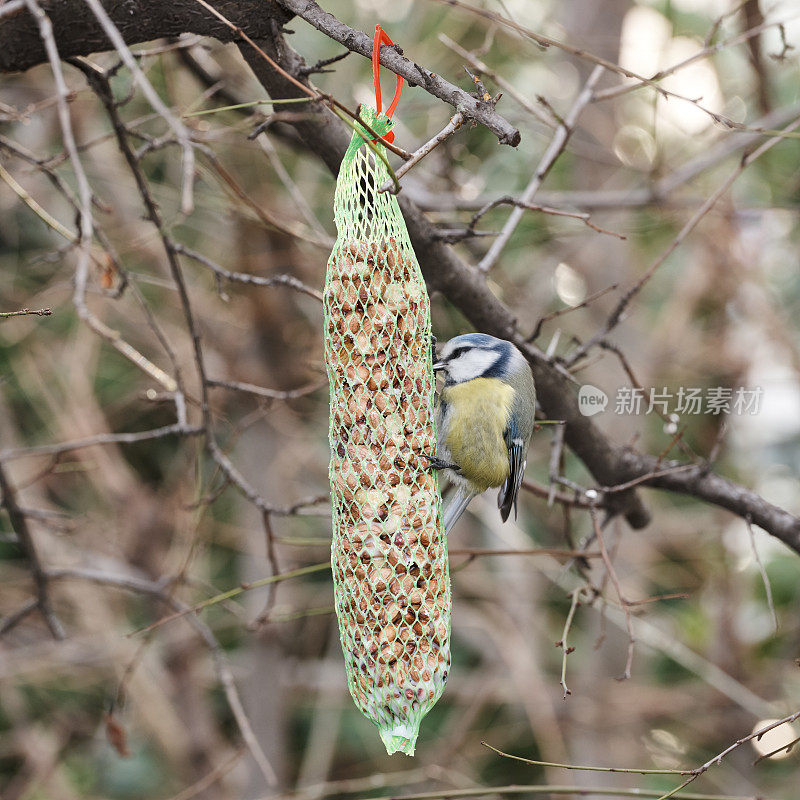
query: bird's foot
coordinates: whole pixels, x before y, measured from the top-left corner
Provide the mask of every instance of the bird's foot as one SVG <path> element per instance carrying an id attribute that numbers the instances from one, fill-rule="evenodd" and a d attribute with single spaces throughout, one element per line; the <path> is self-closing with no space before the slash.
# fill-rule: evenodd
<path id="1" fill-rule="evenodd" d="M 457 473 L 461 473 L 461 469 L 457 464 L 445 461 L 434 456 L 423 453 L 422 455 L 428 462 L 427 470 L 441 470 L 448 469 Z"/>

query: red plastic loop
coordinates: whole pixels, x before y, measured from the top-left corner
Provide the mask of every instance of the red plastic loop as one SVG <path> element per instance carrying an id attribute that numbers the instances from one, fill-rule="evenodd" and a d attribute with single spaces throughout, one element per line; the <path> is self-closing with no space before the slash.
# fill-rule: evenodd
<path id="1" fill-rule="evenodd" d="M 379 58 L 381 42 L 390 45 L 394 43 L 380 26 L 376 25 L 373 43 L 372 60 L 374 86 L 376 102 L 376 111 L 380 114 L 382 110 L 382 99 L 379 72 Z M 403 80 L 401 76 L 397 74 L 396 79 L 396 90 L 392 101 L 386 112 L 385 116 L 391 118 L 395 111 L 401 95 L 403 86 Z M 394 140 L 394 133 L 390 131 L 383 138 L 391 144 Z"/>

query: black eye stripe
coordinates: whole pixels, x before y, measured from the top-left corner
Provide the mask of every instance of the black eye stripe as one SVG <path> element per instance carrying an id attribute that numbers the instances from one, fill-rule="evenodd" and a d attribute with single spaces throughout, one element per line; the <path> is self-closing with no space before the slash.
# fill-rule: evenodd
<path id="1" fill-rule="evenodd" d="M 492 348 L 486 348 L 477 346 L 463 345 L 455 348 L 446 359 L 449 360 L 453 360 L 470 351 L 490 352 Z"/>

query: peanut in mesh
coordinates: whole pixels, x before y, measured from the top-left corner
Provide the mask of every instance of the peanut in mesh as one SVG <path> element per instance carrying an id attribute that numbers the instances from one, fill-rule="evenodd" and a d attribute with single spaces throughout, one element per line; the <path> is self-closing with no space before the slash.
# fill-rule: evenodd
<path id="1" fill-rule="evenodd" d="M 429 364 L 428 300 L 417 267 L 392 236 L 381 242 L 351 240 L 338 245 L 330 261 L 325 296 L 329 372 L 332 384 L 331 430 L 335 531 L 332 553 L 333 574 L 337 585 L 337 610 L 352 696 L 364 714 L 388 728 L 401 728 L 413 717 L 420 718 L 438 698 L 449 671 L 449 591 L 445 545 L 438 517 L 434 478 L 426 469 L 424 455 L 436 452 L 431 408 L 432 386 Z"/>

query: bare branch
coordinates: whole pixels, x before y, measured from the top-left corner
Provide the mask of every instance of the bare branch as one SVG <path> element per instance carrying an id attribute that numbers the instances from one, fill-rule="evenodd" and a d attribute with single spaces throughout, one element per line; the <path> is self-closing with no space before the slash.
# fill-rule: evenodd
<path id="1" fill-rule="evenodd" d="M 9 614 L 0 620 L 0 638 L 18 625 L 30 614 L 40 607 L 38 597 L 27 602 L 16 611 Z"/>
<path id="2" fill-rule="evenodd" d="M 587 789 L 586 785 L 558 785 L 546 784 L 524 785 L 513 784 L 502 786 L 485 786 L 455 789 L 447 788 L 410 794 L 396 794 L 371 797 L 367 800 L 438 800 L 438 799 L 478 797 L 490 795 L 504 796 L 509 795 L 529 795 L 533 796 L 570 795 L 577 797 L 588 794 L 616 798 L 624 797 L 664 799 L 657 790 L 642 788 L 629 789 L 618 787 L 611 788 L 594 786 Z M 750 796 L 734 795 L 683 793 L 680 796 L 681 800 L 758 800 Z"/>
<path id="3" fill-rule="evenodd" d="M 50 569 L 46 574 L 50 580 L 61 580 L 65 579 L 84 580 L 133 592 L 149 595 L 175 610 L 178 615 L 186 617 L 187 621 L 197 632 L 211 654 L 219 681 L 222 685 L 228 704 L 243 738 L 259 768 L 268 786 L 274 786 L 277 782 L 277 776 L 260 745 L 241 702 L 229 664 L 219 643 L 209 627 L 197 617 L 189 613 L 191 610 L 167 592 L 163 583 L 150 581 L 133 575 L 116 575 L 89 568 Z"/>
<path id="4" fill-rule="evenodd" d="M 12 528 L 16 532 L 20 545 L 28 560 L 36 588 L 37 599 L 35 604 L 39 609 L 53 637 L 58 640 L 66 638 L 64 629 L 53 611 L 49 595 L 48 578 L 39 556 L 26 518 L 16 501 L 14 490 L 9 482 L 4 469 L 0 463 L 0 490 L 2 494 L 0 505 L 4 506 L 9 516 Z M 8 630 L 20 621 L 32 608 L 29 604 L 3 623 L 2 628 Z"/>
<path id="5" fill-rule="evenodd" d="M 565 148 L 581 113 L 591 100 L 596 85 L 603 73 L 603 67 L 597 66 L 593 71 L 562 122 L 560 122 L 550 143 L 539 163 L 534 174 L 519 199 L 520 204 L 529 204 L 552 167 Z M 480 272 L 488 272 L 497 260 L 513 234 L 524 213 L 524 205 L 513 210 L 499 235 L 478 265 Z"/>
<path id="6" fill-rule="evenodd" d="M 625 617 L 625 621 L 629 639 L 625 668 L 620 680 L 626 680 L 630 678 L 634 653 L 635 640 L 629 603 L 622 592 L 621 585 L 604 543 L 601 526 L 597 517 L 596 509 L 590 507 L 590 512 L 595 536 L 598 542 L 607 573 L 613 584 Z"/>
<path id="7" fill-rule="evenodd" d="M 587 306 L 600 297 L 618 288 L 618 284 L 615 283 L 590 295 L 584 300 L 576 305 L 563 308 L 545 315 L 538 320 L 536 326 L 526 341 L 533 342 L 540 336 L 542 326 L 548 322 L 574 311 Z"/>
<path id="8" fill-rule="evenodd" d="M 615 63 L 584 50 L 538 33 L 498 13 L 471 5 L 461 0 L 435 0 L 442 4 L 456 7 L 510 29 L 535 42 L 543 48 L 554 47 L 576 57 L 628 78 L 635 79 L 638 83 L 617 87 L 602 94 L 602 100 L 644 86 L 653 87 L 663 98 L 673 98 L 690 103 L 710 117 L 716 122 L 737 130 L 752 131 L 749 127 L 702 106 L 696 98 L 688 97 L 666 89 L 658 82 L 664 77 L 698 59 L 703 58 L 723 47 L 747 40 L 761 31 L 761 26 L 757 26 L 728 43 L 712 46 L 682 62 L 670 69 L 661 72 L 650 78 L 639 75 Z M 769 23 L 764 27 L 771 27 L 780 23 Z"/>
<path id="9" fill-rule="evenodd" d="M 93 327 L 105 333 L 110 340 L 114 340 L 113 334 L 91 315 L 85 304 L 85 293 L 93 231 L 92 202 L 92 195 L 88 180 L 79 158 L 68 106 L 69 91 L 64 78 L 60 57 L 53 33 L 53 27 L 49 18 L 35 0 L 26 0 L 27 8 L 37 23 L 40 38 L 43 43 L 56 85 L 58 117 L 65 149 L 70 159 L 78 186 L 80 200 L 79 229 L 79 258 L 76 270 L 73 300 L 79 315 Z"/>
<path id="10" fill-rule="evenodd" d="M 78 235 L 70 230 L 45 210 L 14 178 L 0 163 L 0 177 L 35 214 L 49 227 L 64 238 L 71 243 L 77 243 L 79 239 Z"/>
<path id="11" fill-rule="evenodd" d="M 731 187 L 744 170 L 757 159 L 782 140 L 775 136 L 744 155 L 739 165 L 730 173 L 728 177 L 691 217 L 668 246 L 652 263 L 641 277 L 622 297 L 602 328 L 584 344 L 577 348 L 565 361 L 568 366 L 573 365 L 620 323 L 630 302 L 642 289 L 656 271 L 685 240 L 720 199 Z M 785 132 L 791 132 L 800 126 L 800 117 L 792 122 L 785 128 Z"/>
<path id="12" fill-rule="evenodd" d="M 517 331 L 517 320 L 487 287 L 483 275 L 466 265 L 454 251 L 438 240 L 435 228 L 402 192 L 398 197 L 414 247 L 430 287 L 442 292 L 479 330 L 514 341 L 526 356 L 533 368 L 539 402 L 549 418 L 566 420 L 565 443 L 574 450 L 601 485 L 614 486 L 674 466 L 681 466 L 679 462 L 659 464 L 657 458 L 609 443 L 591 419 L 580 413 L 575 392 L 567 376 L 538 349 L 525 342 Z M 744 488 L 713 474 L 705 474 L 699 466 L 697 472 L 672 470 L 643 484 L 685 493 L 728 509 L 741 516 L 751 511 L 755 523 L 800 553 L 800 520 Z M 348 136 L 341 126 L 298 121 L 295 125 L 304 143 L 335 171 L 347 146 Z M 623 514 L 634 528 L 648 524 L 649 515 L 633 489 L 606 496 L 611 510 Z M 290 89 L 277 73 L 259 69 L 256 63 L 249 60 L 270 95 L 286 97 Z M 297 63 L 296 55 L 282 39 L 279 50 L 287 67 Z"/>
<path id="13" fill-rule="evenodd" d="M 649 80 L 653 82 L 661 81 L 665 78 L 676 73 L 698 61 L 703 60 L 724 50 L 748 41 L 760 35 L 763 31 L 777 26 L 780 30 L 784 28 L 781 22 L 763 22 L 738 35 L 727 40 L 711 44 L 709 37 L 713 37 L 716 26 L 712 26 L 702 49 L 691 56 L 664 69 L 652 76 Z M 597 101 L 612 99 L 651 84 L 641 81 L 641 82 L 617 86 L 598 92 L 596 96 Z M 746 0 L 720 17 L 717 22 L 721 22 L 724 16 L 736 13 L 745 4 Z M 727 124 L 732 121 L 719 114 L 722 123 Z"/>
<path id="14" fill-rule="evenodd" d="M 183 149 L 183 179 L 181 209 L 183 214 L 190 214 L 194 207 L 193 194 L 195 157 L 190 133 L 180 120 L 169 110 L 144 74 L 127 45 L 122 35 L 98 0 L 84 0 L 89 6 L 122 60 L 132 74 L 134 82 L 139 85 L 151 106 L 165 121 L 174 134 Z"/>
<path id="15" fill-rule="evenodd" d="M 493 105 L 482 102 L 429 70 L 406 58 L 395 48 L 383 46 L 380 52 L 380 64 L 406 79 L 410 86 L 419 85 L 429 93 L 451 105 L 468 119 L 483 125 L 493 132 L 501 143 L 516 147 L 520 141 L 520 132 L 494 111 Z M 349 49 L 369 59 L 372 55 L 372 39 L 364 33 L 351 28 L 337 19 L 312 0 L 276 0 L 280 5 L 306 20 L 312 26 Z"/>
<path id="16" fill-rule="evenodd" d="M 501 75 L 495 71 L 490 69 L 487 64 L 465 49 L 445 34 L 441 32 L 438 36 L 439 41 L 456 53 L 478 72 L 487 76 L 529 113 L 541 122 L 551 128 L 558 124 L 555 120 L 538 106 L 532 103 L 523 95 L 519 92 Z"/>
<path id="17" fill-rule="evenodd" d="M 627 236 L 600 227 L 591 222 L 589 212 L 573 212 L 542 205 L 520 201 L 507 195 L 489 202 L 474 214 L 467 229 L 473 230 L 482 216 L 500 205 L 511 205 L 520 209 L 535 211 L 555 216 L 559 216 L 581 220 L 586 226 L 599 233 L 613 236 L 621 240 L 626 240 Z"/>
<path id="18" fill-rule="evenodd" d="M 782 725 L 792 722 L 800 717 L 800 710 L 792 714 L 774 722 L 746 736 L 741 738 L 699 767 L 690 771 L 690 777 L 674 789 L 659 796 L 656 800 L 667 800 L 675 795 L 715 765 L 720 764 L 723 758 L 744 744 L 755 739 L 759 739 L 767 732 Z M 681 797 L 686 798 L 688 795 L 681 793 Z"/>
<path id="19" fill-rule="evenodd" d="M 206 9 L 229 28 L 237 33 L 263 59 L 275 70 L 285 78 L 295 87 L 313 99 L 326 102 L 336 113 L 341 112 L 357 122 L 368 132 L 374 136 L 376 140 L 380 140 L 383 146 L 405 159 L 411 156 L 410 154 L 388 141 L 365 122 L 358 113 L 353 112 L 330 95 L 324 95 L 300 79 L 299 72 L 297 77 L 289 73 L 278 63 L 255 41 L 247 33 L 204 0 L 193 0 Z"/>
<path id="20" fill-rule="evenodd" d="M 213 379 L 208 379 L 207 384 L 211 387 L 218 387 L 250 394 L 267 399 L 282 400 L 288 400 L 306 396 L 327 385 L 327 380 L 315 382 L 293 390 L 276 390 L 245 383 L 233 381 L 225 381 Z"/>
<path id="21" fill-rule="evenodd" d="M 53 313 L 50 308 L 44 308 L 36 310 L 32 310 L 25 308 L 17 311 L 5 312 L 0 312 L 0 319 L 5 319 L 22 316 L 49 316 Z"/>
<path id="22" fill-rule="evenodd" d="M 237 35 L 214 17 L 198 13 L 195 0 L 174 0 L 167 6 L 160 0 L 137 0 L 136 14 L 131 14 L 125 3 L 110 3 L 106 11 L 113 24 L 120 32 L 128 45 L 189 33 L 212 37 L 222 42 L 235 41 Z M 60 0 L 48 3 L 47 12 L 53 21 L 57 47 L 63 58 L 85 55 L 110 49 L 113 45 L 105 29 L 85 0 Z M 15 12 L 23 7 L 18 3 L 7 3 L 2 7 L 5 18 L 0 32 L 0 73 L 24 70 L 48 60 L 45 47 L 38 34 L 36 16 Z M 268 33 L 275 18 L 285 19 L 286 15 L 271 5 L 265 6 L 261 0 L 215 0 L 218 6 L 252 37 L 259 38 Z"/>
<path id="23" fill-rule="evenodd" d="M 443 142 L 452 135 L 460 128 L 464 121 L 464 116 L 460 111 L 452 117 L 447 125 L 438 133 L 411 155 L 411 158 L 395 171 L 395 178 L 398 180 Z M 387 181 L 384 185 L 379 188 L 378 192 L 391 192 L 396 194 L 400 187 L 393 191 L 394 185 L 393 181 Z"/>
<path id="24" fill-rule="evenodd" d="M 583 590 L 581 587 L 571 592 L 571 602 L 569 611 L 565 621 L 561 639 L 555 644 L 562 649 L 562 660 L 560 684 L 563 692 L 563 700 L 571 695 L 571 691 L 568 687 L 566 681 L 566 668 L 568 655 L 574 652 L 574 647 L 568 645 L 568 637 L 576 610 L 580 604 Z M 586 557 L 582 555 L 579 557 Z"/>
<path id="25" fill-rule="evenodd" d="M 650 775 L 684 775 L 688 772 L 676 769 L 641 769 L 633 768 L 601 767 L 547 762 L 525 758 L 504 752 L 490 745 L 486 742 L 481 743 L 502 757 L 536 766 L 545 766 L 577 771 L 605 772 L 616 773 Z"/>
<path id="26" fill-rule="evenodd" d="M 265 277 L 230 271 L 222 267 L 203 254 L 197 252 L 180 243 L 173 243 L 173 247 L 176 252 L 186 256 L 209 268 L 214 274 L 226 280 L 246 284 L 269 287 L 282 285 L 309 296 L 321 302 L 323 298 L 321 292 L 306 285 L 296 278 L 289 275 L 281 275 Z"/>
<path id="27" fill-rule="evenodd" d="M 44 445 L 0 451 L 0 462 L 5 462 L 17 459 L 38 456 L 59 454 L 89 447 L 116 444 L 129 444 L 152 440 L 169 436 L 196 436 L 204 433 L 204 428 L 189 426 L 179 422 L 159 428 L 137 432 L 114 433 L 100 434 L 50 445 Z"/>
<path id="28" fill-rule="evenodd" d="M 245 750 L 240 748 L 231 756 L 194 783 L 178 793 L 172 796 L 169 800 L 190 800 L 212 786 L 233 769 L 241 758 Z"/>
<path id="29" fill-rule="evenodd" d="M 755 535 L 749 518 L 745 518 L 749 539 L 755 562 L 756 562 L 763 584 L 768 607 L 773 621 L 773 629 L 774 633 L 778 632 L 779 626 L 778 619 L 774 603 L 771 585 L 767 572 L 759 554 L 755 539 Z"/>
<path id="30" fill-rule="evenodd" d="M 26 7 L 26 0 L 8 0 L 8 2 L 4 2 L 2 6 L 0 6 L 0 19 L 7 16 L 11 16 L 16 14 L 24 8 Z"/>

